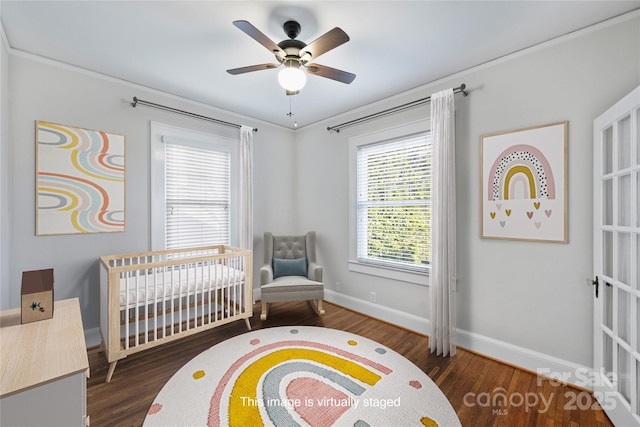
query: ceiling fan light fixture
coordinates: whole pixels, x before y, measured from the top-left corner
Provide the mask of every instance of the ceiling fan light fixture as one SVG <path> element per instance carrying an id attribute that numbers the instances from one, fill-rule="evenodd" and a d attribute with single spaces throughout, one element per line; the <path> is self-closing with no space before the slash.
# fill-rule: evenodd
<path id="1" fill-rule="evenodd" d="M 288 91 L 295 92 L 303 88 L 306 82 L 306 74 L 297 65 L 288 65 L 279 72 L 278 77 L 279 84 Z"/>

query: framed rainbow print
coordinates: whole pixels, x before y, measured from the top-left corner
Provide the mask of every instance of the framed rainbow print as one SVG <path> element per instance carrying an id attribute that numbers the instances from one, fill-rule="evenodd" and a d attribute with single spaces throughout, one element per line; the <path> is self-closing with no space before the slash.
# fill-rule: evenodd
<path id="1" fill-rule="evenodd" d="M 116 134 L 38 121 L 36 121 L 36 235 L 47 235 L 116 232 L 123 232 L 125 228 L 125 136 Z"/>
<path id="2" fill-rule="evenodd" d="M 481 136 L 481 238 L 521 240 L 563 243 L 567 243 L 567 159 L 568 123 L 567 121 L 489 135 Z"/>

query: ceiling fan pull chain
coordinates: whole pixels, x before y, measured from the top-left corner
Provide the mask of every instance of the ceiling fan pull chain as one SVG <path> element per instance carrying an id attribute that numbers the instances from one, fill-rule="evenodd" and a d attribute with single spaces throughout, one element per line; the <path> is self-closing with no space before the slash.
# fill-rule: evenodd
<path id="1" fill-rule="evenodd" d="M 289 111 L 290 109 L 289 113 L 285 114 L 290 117 L 291 117 L 295 114 L 292 111 L 292 100 L 293 96 L 289 96 L 290 106 Z"/>
<path id="2" fill-rule="evenodd" d="M 290 103 L 293 103 L 294 105 L 294 109 L 295 107 L 295 99 L 292 100 L 291 98 L 295 98 L 295 95 L 290 97 Z M 297 128 L 297 121 L 298 120 L 294 119 L 294 128 Z"/>
<path id="3" fill-rule="evenodd" d="M 289 96 L 290 106 L 289 113 L 286 114 L 287 116 L 292 117 L 294 116 L 292 105 L 294 101 L 291 99 L 294 98 L 294 95 L 290 95 L 292 96 Z M 294 128 L 297 128 L 297 120 L 294 119 Z"/>

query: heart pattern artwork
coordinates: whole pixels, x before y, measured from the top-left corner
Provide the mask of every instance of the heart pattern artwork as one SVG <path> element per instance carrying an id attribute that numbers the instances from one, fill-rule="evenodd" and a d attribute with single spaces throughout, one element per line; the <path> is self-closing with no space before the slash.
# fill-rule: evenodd
<path id="1" fill-rule="evenodd" d="M 568 219 L 567 180 L 566 168 L 567 164 L 568 121 L 481 136 L 481 163 L 480 185 L 481 205 L 481 238 L 488 238 L 566 243 L 568 239 L 567 228 Z"/>
<path id="2" fill-rule="evenodd" d="M 524 209 L 524 212 L 519 212 L 519 208 L 512 206 L 509 208 L 502 209 L 504 203 L 498 203 L 494 204 L 495 210 L 489 211 L 489 216 L 491 220 L 497 220 L 498 223 L 501 229 L 508 229 L 509 221 L 510 219 L 524 214 L 533 228 L 540 230 L 544 225 L 545 219 L 551 218 L 554 209 L 541 209 L 542 205 L 541 201 L 532 202 L 533 210 Z"/>

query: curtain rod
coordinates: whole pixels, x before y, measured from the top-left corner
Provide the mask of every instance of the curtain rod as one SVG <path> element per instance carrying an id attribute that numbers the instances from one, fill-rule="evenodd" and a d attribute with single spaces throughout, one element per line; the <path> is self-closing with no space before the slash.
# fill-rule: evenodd
<path id="1" fill-rule="evenodd" d="M 432 97 L 428 96 L 423 98 L 391 108 L 375 113 L 356 119 L 338 125 L 327 127 L 327 132 L 335 131 L 337 134 L 343 128 L 361 123 L 377 118 L 381 117 L 420 105 L 429 103 Z M 464 83 L 458 87 L 453 89 L 453 93 L 463 93 L 466 98 L 468 94 Z"/>
<path id="2" fill-rule="evenodd" d="M 241 125 L 224 121 L 190 112 L 166 106 L 147 101 L 145 101 L 134 96 L 131 105 L 135 108 L 139 104 L 154 108 L 179 114 L 198 119 L 209 121 L 220 124 L 240 129 Z M 253 132 L 257 132 L 259 130 L 257 128 L 253 128 Z"/>

